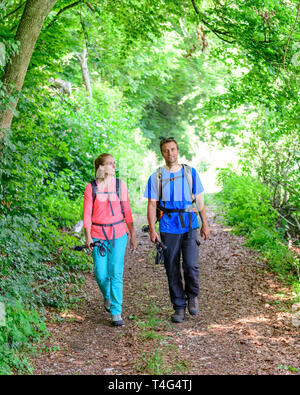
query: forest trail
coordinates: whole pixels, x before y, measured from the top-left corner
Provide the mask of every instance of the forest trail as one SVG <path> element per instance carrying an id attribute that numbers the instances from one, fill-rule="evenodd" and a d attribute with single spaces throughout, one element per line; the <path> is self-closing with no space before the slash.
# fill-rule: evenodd
<path id="1" fill-rule="evenodd" d="M 147 234 L 143 234 L 140 229 L 146 219 L 138 218 L 136 224 L 139 245 L 137 253 L 127 249 L 125 264 L 123 318 L 126 326 L 117 329 L 111 325 L 110 315 L 104 310 L 103 300 L 92 274 L 88 274 L 82 304 L 75 310 L 69 310 L 61 322 L 51 322 L 55 312 L 48 312 L 50 336 L 46 343 L 48 351 L 40 353 L 32 359 L 35 375 L 86 374 L 104 375 L 109 374 L 164 374 L 219 375 L 296 374 L 300 372 L 299 356 L 300 352 L 299 332 L 291 323 L 290 291 L 282 285 L 259 258 L 258 254 L 243 246 L 244 239 L 231 234 L 227 228 L 214 221 L 214 215 L 211 211 L 208 216 L 211 227 L 210 241 L 202 241 L 199 250 L 200 276 L 200 293 L 199 297 L 200 313 L 196 316 L 188 316 L 183 324 L 171 324 L 170 319 L 172 312 L 164 266 L 154 264 L 154 249 Z"/>

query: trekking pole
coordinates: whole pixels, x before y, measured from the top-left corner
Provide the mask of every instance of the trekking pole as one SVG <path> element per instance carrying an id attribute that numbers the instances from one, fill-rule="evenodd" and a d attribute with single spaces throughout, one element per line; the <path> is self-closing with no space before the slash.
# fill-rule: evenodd
<path id="1" fill-rule="evenodd" d="M 157 240 L 155 242 L 157 252 L 155 262 L 155 264 L 164 264 L 164 256 L 163 252 L 167 249 L 167 246 Z"/>
<path id="2" fill-rule="evenodd" d="M 167 246 L 162 242 L 156 239 L 155 242 L 156 249 L 157 251 L 155 260 L 155 264 L 160 264 L 158 263 L 164 264 L 164 257 L 163 252 L 167 250 Z M 142 227 L 142 231 L 146 233 L 149 233 L 149 225 L 145 225 Z"/>
<path id="3" fill-rule="evenodd" d="M 72 249 L 76 251 L 81 251 L 90 247 L 95 248 L 97 248 L 96 252 L 102 256 L 102 257 L 106 256 L 107 252 L 110 252 L 110 250 L 104 241 L 99 240 L 92 243 L 91 242 L 89 247 L 86 245 L 73 246 L 73 248 Z"/>

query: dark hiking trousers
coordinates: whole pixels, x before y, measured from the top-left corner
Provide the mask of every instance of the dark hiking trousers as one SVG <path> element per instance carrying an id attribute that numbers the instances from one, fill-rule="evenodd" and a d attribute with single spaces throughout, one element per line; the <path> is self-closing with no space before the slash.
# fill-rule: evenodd
<path id="1" fill-rule="evenodd" d="M 164 252 L 165 267 L 168 280 L 171 303 L 173 304 L 174 309 L 186 309 L 186 300 L 198 296 L 199 292 L 199 282 L 198 247 L 197 242 L 198 236 L 197 229 L 193 229 L 190 239 L 188 237 L 188 233 L 178 234 L 160 233 L 162 242 L 168 247 Z M 185 286 L 183 286 L 183 282 L 180 265 L 180 257 L 182 252 L 183 261 L 182 265 L 184 276 L 184 282 Z"/>

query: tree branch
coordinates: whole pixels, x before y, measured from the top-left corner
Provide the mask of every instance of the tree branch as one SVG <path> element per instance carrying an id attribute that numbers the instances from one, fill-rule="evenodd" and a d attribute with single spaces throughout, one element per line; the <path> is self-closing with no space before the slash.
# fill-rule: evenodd
<path id="1" fill-rule="evenodd" d="M 93 6 L 92 6 L 87 0 L 85 4 L 89 7 L 87 8 L 90 8 L 92 12 L 95 12 L 95 10 Z"/>
<path id="2" fill-rule="evenodd" d="M 221 37 L 213 30 L 211 31 L 221 40 L 231 44 L 235 42 L 236 41 L 231 41 L 224 39 L 226 38 Z"/>
<path id="3" fill-rule="evenodd" d="M 291 32 L 288 38 L 288 39 L 285 50 L 284 54 L 283 63 L 283 68 L 285 72 L 285 68 L 286 56 L 289 44 L 291 38 L 297 25 L 299 16 L 300 8 L 300 0 L 299 0 L 297 9 L 297 13 L 295 22 Z"/>
<path id="4" fill-rule="evenodd" d="M 80 1 L 77 1 L 73 3 L 66 6 L 59 11 L 54 18 L 46 27 L 46 29 L 47 29 L 53 25 L 56 21 L 61 13 L 62 13 L 67 10 L 76 6 L 81 3 L 82 3 L 82 0 L 78 0 Z"/>
<path id="5" fill-rule="evenodd" d="M 200 14 L 199 9 L 198 9 L 196 4 L 194 0 L 191 0 L 193 6 L 196 13 L 197 14 L 199 15 Z"/>
<path id="6" fill-rule="evenodd" d="M 86 4 L 89 9 L 93 12 L 95 12 L 95 10 L 93 6 L 87 1 L 81 0 L 79 0 L 63 8 L 59 11 L 51 22 L 47 25 L 46 29 L 52 26 L 53 22 L 54 24 L 58 18 L 60 14 L 67 10 L 76 6 L 81 3 L 82 3 Z"/>
<path id="7" fill-rule="evenodd" d="M 232 43 L 234 43 L 234 41 L 230 41 L 218 35 L 226 35 L 230 37 L 232 37 L 229 32 L 224 32 L 217 29 L 213 29 L 205 20 L 206 19 L 201 18 L 201 22 L 211 30 L 219 39 L 231 44 Z M 200 16 L 201 14 L 195 2 L 195 0 L 191 0 L 193 7 L 197 15 Z"/>
<path id="8" fill-rule="evenodd" d="M 23 7 L 23 6 L 26 2 L 27 1 L 23 1 L 16 9 L 7 14 L 4 18 L 4 19 L 8 18 L 8 17 L 16 12 L 21 8 Z"/>
<path id="9" fill-rule="evenodd" d="M 298 221 L 296 219 L 296 223 L 291 222 L 283 215 L 277 210 L 279 209 L 273 209 L 278 213 L 281 218 L 282 218 L 288 223 L 294 227 L 299 229 L 300 231 L 300 226 Z"/>

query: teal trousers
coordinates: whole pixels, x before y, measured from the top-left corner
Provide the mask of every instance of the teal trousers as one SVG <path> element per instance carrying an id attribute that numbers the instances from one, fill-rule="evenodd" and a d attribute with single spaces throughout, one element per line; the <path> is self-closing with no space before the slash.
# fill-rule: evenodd
<path id="1" fill-rule="evenodd" d="M 93 248 L 94 271 L 96 280 L 103 296 L 105 299 L 109 299 L 111 303 L 110 311 L 112 315 L 118 315 L 122 313 L 123 293 L 123 281 L 124 259 L 127 242 L 127 235 L 126 233 L 119 238 L 115 239 L 114 248 L 112 245 L 112 241 L 109 242 L 105 241 L 104 242 L 108 247 L 110 251 L 103 257 L 97 252 L 97 247 Z M 93 239 L 94 242 L 100 239 Z"/>

